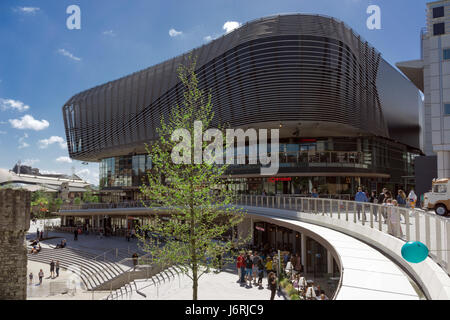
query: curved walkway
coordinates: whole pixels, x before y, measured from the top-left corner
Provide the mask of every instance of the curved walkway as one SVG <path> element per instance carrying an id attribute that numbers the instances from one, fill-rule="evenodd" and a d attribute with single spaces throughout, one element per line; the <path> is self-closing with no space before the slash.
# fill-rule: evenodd
<path id="1" fill-rule="evenodd" d="M 313 233 L 318 235 L 334 248 L 341 261 L 343 273 L 342 276 L 341 288 L 337 296 L 336 300 L 416 300 L 421 299 L 421 295 L 416 291 L 415 286 L 410 281 L 409 277 L 392 261 L 377 250 L 361 241 L 337 231 L 331 229 L 308 223 L 281 218 L 270 215 L 270 210 L 265 214 L 256 214 L 249 210 L 251 216 L 263 219 L 269 219 L 276 223 L 281 224 L 295 230 L 297 228 L 306 229 Z"/>

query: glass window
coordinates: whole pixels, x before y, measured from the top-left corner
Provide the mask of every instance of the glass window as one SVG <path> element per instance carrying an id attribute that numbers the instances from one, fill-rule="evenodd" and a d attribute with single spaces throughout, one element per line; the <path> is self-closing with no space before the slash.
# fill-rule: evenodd
<path id="1" fill-rule="evenodd" d="M 444 115 L 450 115 L 450 103 L 446 104 L 444 104 Z"/>
<path id="2" fill-rule="evenodd" d="M 434 8 L 433 9 L 433 18 L 437 18 L 445 16 L 444 15 L 444 7 L 442 6 Z"/>
<path id="3" fill-rule="evenodd" d="M 433 191 L 436 193 L 446 193 L 447 191 L 447 185 L 442 184 L 438 184 L 434 186 Z"/>
<path id="4" fill-rule="evenodd" d="M 433 35 L 440 35 L 445 34 L 445 23 L 437 23 L 433 25 Z"/>
<path id="5" fill-rule="evenodd" d="M 443 52 L 443 59 L 445 60 L 449 60 L 450 58 L 450 48 L 446 49 L 444 49 Z"/>

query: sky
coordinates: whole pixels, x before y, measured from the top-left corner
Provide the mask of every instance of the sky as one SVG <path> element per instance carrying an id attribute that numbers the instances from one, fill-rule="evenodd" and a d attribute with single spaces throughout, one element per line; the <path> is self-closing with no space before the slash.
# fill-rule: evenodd
<path id="1" fill-rule="evenodd" d="M 24 164 L 39 168 L 41 172 L 70 174 L 74 172 L 91 183 L 98 185 L 98 163 L 85 164 L 69 159 L 61 107 L 76 93 L 151 66 L 202 45 L 251 20 L 280 13 L 311 13 L 328 15 L 343 21 L 381 53 L 384 59 L 393 65 L 397 62 L 420 58 L 420 30 L 425 27 L 426 0 L 196 0 L 12 0 L 0 0 L 0 133 L 0 168 L 11 169 L 19 159 Z M 381 10 L 381 30 L 369 30 L 365 23 L 370 15 L 366 12 L 369 5 L 378 5 Z M 69 30 L 65 22 L 72 15 L 65 12 L 70 5 L 77 5 L 81 12 L 81 29 Z"/>

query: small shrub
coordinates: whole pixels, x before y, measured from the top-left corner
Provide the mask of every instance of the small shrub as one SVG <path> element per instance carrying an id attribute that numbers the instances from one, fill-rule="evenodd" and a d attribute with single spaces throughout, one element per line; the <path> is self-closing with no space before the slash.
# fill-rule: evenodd
<path id="1" fill-rule="evenodd" d="M 284 279 L 280 281 L 280 284 L 282 288 L 287 288 L 285 287 L 289 285 L 289 281 L 288 279 Z"/>
<path id="2" fill-rule="evenodd" d="M 290 300 L 301 300 L 298 294 L 292 294 L 294 295 L 290 295 Z"/>

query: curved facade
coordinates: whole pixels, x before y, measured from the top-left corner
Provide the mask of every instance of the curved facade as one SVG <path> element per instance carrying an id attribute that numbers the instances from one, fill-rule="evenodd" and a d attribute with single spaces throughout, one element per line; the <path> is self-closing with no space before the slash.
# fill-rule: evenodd
<path id="1" fill-rule="evenodd" d="M 383 163 L 385 153 L 398 152 L 399 164 L 398 175 L 408 175 L 410 152 L 420 153 L 418 142 L 418 110 L 402 97 L 398 84 L 409 87 L 409 82 L 401 76 L 388 85 L 380 70 L 388 65 L 378 52 L 343 23 L 332 18 L 315 15 L 290 14 L 269 17 L 249 22 L 236 30 L 193 51 L 117 80 L 90 89 L 74 96 L 62 107 L 70 156 L 78 160 L 102 162 L 100 172 L 114 176 L 118 170 L 126 170 L 125 176 L 140 176 L 148 167 L 134 164 L 133 156 L 145 153 L 144 144 L 157 138 L 156 131 L 162 115 L 168 115 L 170 108 L 182 99 L 182 88 L 177 76 L 176 68 L 186 60 L 190 53 L 197 57 L 197 71 L 200 87 L 211 90 L 213 107 L 217 123 L 229 123 L 232 127 L 279 128 L 282 123 L 280 137 L 285 143 L 285 152 L 296 152 L 296 159 L 287 160 L 281 171 L 285 173 L 343 172 L 388 178 L 389 163 Z M 303 147 L 299 139 L 323 144 L 313 150 Z M 251 168 L 239 168 L 235 173 L 243 176 L 253 173 Z M 315 152 L 313 161 L 327 165 L 310 166 L 310 150 Z M 112 182 L 105 186 L 128 186 L 130 182 Z M 408 137 L 397 130 L 396 127 L 409 129 Z M 300 155 L 300 151 L 306 151 L 306 167 Z M 391 149 L 380 139 L 387 139 L 395 148 Z M 407 117 L 401 114 L 405 108 L 410 110 Z M 317 152 L 330 152 L 325 157 Z M 382 80 L 383 92 L 378 91 Z M 333 167 L 330 163 L 343 163 Z M 410 137 L 417 133 L 417 139 Z M 379 146 L 381 151 L 374 152 Z"/>

